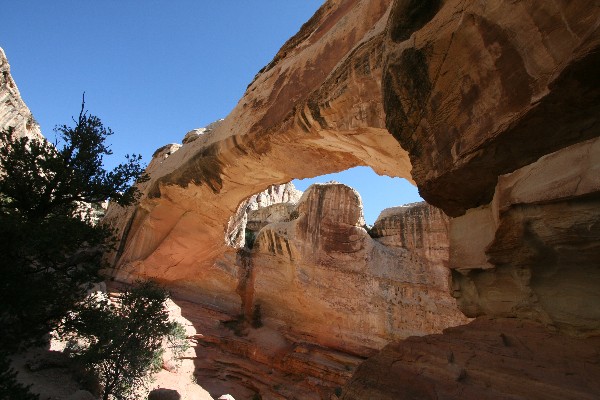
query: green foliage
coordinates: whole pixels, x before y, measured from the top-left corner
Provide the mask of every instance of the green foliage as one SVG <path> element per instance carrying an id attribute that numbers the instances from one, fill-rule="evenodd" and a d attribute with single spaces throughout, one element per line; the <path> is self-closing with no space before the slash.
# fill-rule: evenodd
<path id="1" fill-rule="evenodd" d="M 129 187 L 131 181 L 141 175 L 142 169 L 139 156 L 129 157 L 125 163 L 108 172 L 102 168 L 102 157 L 111 153 L 104 141 L 113 132 L 103 126 L 99 118 L 86 114 L 83 105 L 75 127 L 59 126 L 56 130 L 63 144 L 61 148 L 43 140 L 16 137 L 13 128 L 0 132 L 0 196 L 0 273 L 3 278 L 0 284 L 0 323 L 4 327 L 0 336 L 0 350 L 14 351 L 20 346 L 37 341 L 46 333 L 54 328 L 67 310 L 84 297 L 87 284 L 98 280 L 98 270 L 102 267 L 101 253 L 107 249 L 110 232 L 99 226 L 93 226 L 74 214 L 79 202 L 98 202 L 108 199 L 127 205 L 136 199 L 137 189 Z"/>
<path id="2" fill-rule="evenodd" d="M 121 294 L 117 302 L 111 302 L 107 296 L 89 296 L 77 310 L 70 314 L 60 331 L 64 334 L 73 334 L 87 342 L 87 346 L 74 350 L 77 358 L 91 371 L 97 375 L 103 390 L 103 399 L 108 399 L 111 395 L 118 399 L 133 398 L 135 389 L 145 386 L 149 373 L 161 369 L 162 340 L 167 337 L 176 356 L 182 353 L 188 347 L 180 342 L 185 341 L 185 332 L 182 326 L 169 320 L 165 305 L 168 295 L 165 290 L 152 282 L 139 282 Z"/>
<path id="3" fill-rule="evenodd" d="M 40 396 L 29 393 L 28 386 L 20 385 L 16 380 L 17 373 L 10 367 L 10 361 L 6 354 L 2 353 L 0 356 L 0 400 L 38 400 Z"/>
<path id="4" fill-rule="evenodd" d="M 78 219 L 60 215 L 53 215 L 39 221 L 31 221 L 18 214 L 5 213 L 0 215 L 0 250 L 2 261 L 0 265 L 0 297 L 2 308 L 0 319 L 3 328 L 0 332 L 0 344 L 6 351 L 16 351 L 19 346 L 39 343 L 46 333 L 57 326 L 60 320 L 74 304 L 83 299 L 88 284 L 98 280 L 98 270 L 102 266 L 101 257 L 102 244 L 108 236 L 108 232 L 100 228 L 95 228 Z M 96 247 L 89 246 L 97 243 Z"/>
<path id="5" fill-rule="evenodd" d="M 44 140 L 17 137 L 12 127 L 0 132 L 0 277 L 0 352 L 11 353 L 33 344 L 41 344 L 46 334 L 57 327 L 60 321 L 75 304 L 82 300 L 91 284 L 99 280 L 98 272 L 103 266 L 102 253 L 110 248 L 111 233 L 101 226 L 92 226 L 90 220 L 77 215 L 76 211 L 82 202 L 100 202 L 108 199 L 123 205 L 132 203 L 139 194 L 137 189 L 128 187 L 134 179 L 143 180 L 139 156 L 134 155 L 111 171 L 106 171 L 102 166 L 103 157 L 112 153 L 104 141 L 112 133 L 98 118 L 87 114 L 83 106 L 74 127 L 60 126 L 55 129 L 59 137 L 54 145 Z M 14 384 L 14 374 L 2 371 L 2 378 Z"/>
<path id="6" fill-rule="evenodd" d="M 55 145 L 46 141 L 25 137 L 17 138 L 11 128 L 0 133 L 0 141 L 4 144 L 0 149 L 0 168 L 7 173 L 0 181 L 0 191 L 2 198 L 0 205 L 3 209 L 15 211 L 29 219 L 40 219 L 53 214 L 69 215 L 76 209 L 77 201 L 95 203 L 109 199 L 121 205 L 131 204 L 139 194 L 138 188 L 131 186 L 132 180 L 145 181 L 148 177 L 142 176 L 141 155 L 126 156 L 126 162 L 120 164 L 111 171 L 106 171 L 102 164 L 104 156 L 113 154 L 104 141 L 114 132 L 104 126 L 98 117 L 86 113 L 83 105 L 75 127 L 60 126 L 54 129 L 59 136 Z"/>

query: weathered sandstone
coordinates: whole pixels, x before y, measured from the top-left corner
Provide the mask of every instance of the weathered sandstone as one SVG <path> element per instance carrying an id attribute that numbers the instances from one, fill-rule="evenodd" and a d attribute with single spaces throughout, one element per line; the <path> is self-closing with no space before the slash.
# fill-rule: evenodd
<path id="1" fill-rule="evenodd" d="M 265 324 L 279 327 L 289 335 L 330 348 L 361 355 L 369 355 L 390 341 L 416 335 L 439 332 L 446 327 L 467 322 L 449 295 L 447 260 L 447 229 L 437 229 L 436 223 L 447 228 L 448 219 L 430 206 L 419 204 L 403 208 L 409 213 L 413 212 L 414 229 L 410 230 L 403 226 L 399 227 L 406 236 L 414 235 L 417 241 L 388 247 L 371 238 L 365 229 L 360 196 L 353 189 L 341 184 L 312 185 L 304 194 L 297 207 L 297 217 L 290 221 L 269 224 L 260 230 L 248 259 L 249 274 L 244 293 L 247 297 L 243 300 L 248 316 L 258 304 Z M 427 250 L 438 251 L 436 257 L 426 258 Z M 434 214 L 440 219 L 433 221 L 427 218 Z"/>
<path id="2" fill-rule="evenodd" d="M 14 128 L 17 137 L 25 136 L 39 139 L 43 138 L 38 124 L 35 120 L 31 112 L 22 99 L 19 91 L 10 73 L 10 66 L 7 58 L 2 48 L 0 48 L 0 131 L 10 127 Z"/>
<path id="3" fill-rule="evenodd" d="M 163 161 L 143 188 L 146 194 L 140 205 L 111 220 L 125 233 L 115 264 L 118 277 L 151 276 L 167 282 L 185 297 L 233 313 L 242 308 L 247 316 L 258 303 L 267 322 L 310 327 L 314 340 L 327 346 L 338 346 L 328 332 L 337 329 L 351 335 L 347 345 L 363 355 L 367 353 L 356 344 L 376 347 L 388 333 L 402 332 L 399 324 L 386 331 L 376 319 L 386 312 L 370 310 L 373 319 L 355 323 L 350 316 L 342 318 L 338 328 L 318 317 L 300 317 L 303 307 L 285 302 L 285 294 L 273 293 L 266 282 L 283 284 L 293 299 L 307 283 L 326 289 L 336 286 L 324 302 L 315 292 L 307 292 L 305 303 L 321 313 L 334 307 L 336 292 L 351 286 L 338 276 L 346 268 L 359 276 L 370 264 L 354 262 L 367 254 L 375 261 L 385 253 L 400 259 L 405 246 L 414 246 L 410 256 L 427 260 L 427 265 L 449 266 L 452 272 L 452 291 L 461 310 L 469 316 L 513 317 L 538 323 L 567 335 L 589 336 L 598 334 L 598 259 L 598 163 L 595 141 L 599 134 L 600 9 L 595 1 L 565 2 L 507 2 L 334 0 L 326 2 L 256 77 L 232 113 L 213 131 L 200 135 Z M 340 224 L 306 218 L 284 220 L 261 228 L 252 255 L 227 249 L 227 242 L 241 247 L 241 240 L 222 240 L 230 222 L 248 197 L 274 184 L 367 164 L 379 173 L 413 179 L 425 199 L 452 217 L 449 224 L 434 215 L 431 233 L 449 225 L 450 259 L 444 262 L 445 243 L 420 241 L 416 224 L 410 215 L 384 216 L 373 231 L 380 242 L 369 241 L 354 213 L 343 214 Z M 371 304 L 395 305 L 383 286 L 363 293 L 381 296 Z M 357 328 L 352 337 L 349 325 L 379 327 L 367 341 Z M 382 262 L 379 270 L 371 270 L 373 282 L 385 277 L 390 264 Z M 411 380 L 397 380 L 398 390 L 410 391 Z M 298 208 L 298 214 L 311 215 L 312 201 Z M 480 376 L 470 375 L 478 387 L 486 381 Z M 419 273 L 419 263 L 402 259 Z M 342 305 L 358 311 L 357 302 Z M 425 293 L 434 287 L 424 280 Z M 277 313 L 276 302 L 287 312 Z"/>
<path id="4" fill-rule="evenodd" d="M 426 203 L 422 202 L 386 209 L 379 215 L 371 230 L 371 234 L 378 242 L 390 247 L 399 247 L 406 248 L 435 265 L 448 267 L 449 240 L 448 239 L 450 220 L 442 211 Z"/>
<path id="5" fill-rule="evenodd" d="M 506 1 L 468 2 L 459 0 L 431 1 L 406 0 L 396 1 L 388 23 L 388 33 L 385 45 L 386 60 L 382 86 L 387 128 L 410 154 L 412 174 L 423 198 L 452 216 L 462 215 L 468 209 L 487 204 L 491 201 L 498 176 L 511 172 L 532 162 L 541 156 L 600 134 L 600 78 L 597 72 L 600 64 L 600 9 L 595 1 L 562 2 Z"/>
<path id="6" fill-rule="evenodd" d="M 516 319 L 490 319 L 483 316 L 465 326 L 446 329 L 445 334 L 414 337 L 386 346 L 380 353 L 361 364 L 350 382 L 343 390 L 342 399 L 415 400 L 443 399 L 488 400 L 531 400 L 596 399 L 600 390 L 600 366 L 598 362 L 600 341 L 598 337 L 586 340 L 567 337 L 551 332 L 541 325 L 528 321 Z"/>
<path id="7" fill-rule="evenodd" d="M 205 305 L 220 306 L 221 311 L 228 306 L 215 300 L 183 306 L 182 311 L 188 312 L 202 338 L 198 348 L 195 374 L 200 384 L 214 394 L 225 392 L 248 399 L 258 392 L 263 398 L 328 398 L 346 382 L 350 374 L 365 356 L 372 355 L 392 340 L 442 331 L 445 327 L 466 323 L 467 319 L 457 310 L 448 288 L 447 246 L 440 246 L 438 241 L 448 243 L 447 235 L 448 219 L 438 210 L 424 204 L 417 204 L 386 212 L 390 229 L 402 235 L 402 230 L 417 240 L 388 247 L 371 238 L 365 229 L 360 197 L 356 191 L 340 183 L 311 185 L 290 213 L 291 203 L 276 204 L 251 212 L 254 225 L 260 228 L 252 247 L 238 250 L 235 256 L 226 254 L 216 262 L 237 271 L 236 292 L 238 309 L 222 313 L 207 310 Z M 407 220 L 412 223 L 410 230 L 393 222 Z M 272 215 L 280 205 L 287 211 Z M 257 219 L 261 215 L 272 222 Z"/>
<path id="8" fill-rule="evenodd" d="M 368 164 L 379 173 L 410 178 L 410 167 L 406 153 L 386 130 L 381 101 L 382 42 L 391 1 L 337 0 L 327 2 L 280 51 L 273 60 L 256 78 L 231 114 L 213 129 L 198 136 L 165 159 L 151 172 L 152 180 L 143 185 L 146 196 L 137 207 L 124 212 L 109 211 L 108 219 L 123 235 L 122 247 L 115 260 L 116 268 L 125 268 L 134 275 L 154 277 L 183 288 L 202 288 L 207 275 L 230 274 L 214 262 L 226 249 L 226 242 L 223 238 L 230 220 L 244 200 L 274 184 Z M 223 292 L 231 292 L 231 287 L 223 287 Z"/>
<path id="9" fill-rule="evenodd" d="M 442 296 L 448 266 L 452 276 L 452 292 L 465 315 L 479 318 L 473 324 L 441 334 L 392 343 L 362 366 L 345 392 L 348 398 L 536 398 L 598 398 L 597 369 L 599 321 L 600 183 L 598 147 L 600 104 L 600 6 L 593 0 L 564 2 L 430 0 L 329 0 L 257 75 L 232 113 L 211 130 L 189 132 L 182 145 L 162 147 L 148 167 L 152 179 L 141 186 L 145 196 L 135 208 L 109 210 L 106 220 L 118 229 L 122 238 L 111 273 L 121 281 L 150 276 L 170 285 L 197 325 L 210 332 L 194 373 L 212 385 L 236 388 L 247 398 L 258 392 L 276 398 L 329 396 L 336 385 L 342 385 L 359 358 L 343 361 L 347 351 L 366 356 L 388 341 L 444 326 L 452 301 Z M 250 228 L 260 229 L 253 250 L 243 249 L 249 198 L 274 185 L 357 166 L 370 165 L 379 174 L 404 177 L 416 183 L 423 198 L 452 218 L 448 221 L 436 208 L 425 206 L 383 214 L 373 230 L 376 240 L 367 236 L 355 198 L 345 189 L 311 191 L 287 218 L 288 205 L 259 212 Z M 248 327 L 259 303 L 265 326 L 258 329 Z M 222 326 L 228 321 L 242 330 L 223 336 Z M 205 322 L 203 309 L 217 314 Z M 440 238 L 448 231 L 449 245 Z M 277 222 L 265 225 L 270 214 Z M 411 320 L 402 321 L 402 309 Z"/>
<path id="10" fill-rule="evenodd" d="M 451 264 L 453 269 L 454 293 L 462 310 L 469 316 L 492 315 L 511 317 L 532 318 L 570 334 L 585 335 L 597 335 L 600 331 L 599 293 L 600 281 L 600 194 L 600 139 L 592 139 L 563 149 L 543 157 L 534 163 L 499 178 L 493 200 L 489 205 L 468 211 L 465 215 L 451 221 Z M 466 229 L 474 225 L 479 229 Z"/>

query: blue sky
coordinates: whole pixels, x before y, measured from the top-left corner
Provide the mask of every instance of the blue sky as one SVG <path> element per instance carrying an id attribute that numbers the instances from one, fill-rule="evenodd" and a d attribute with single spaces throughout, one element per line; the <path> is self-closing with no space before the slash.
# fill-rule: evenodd
<path id="1" fill-rule="evenodd" d="M 79 0 L 40 0 L 16 1 L 3 2 L 0 29 L 0 47 L 4 48 L 11 65 L 11 71 L 25 101 L 40 124 L 46 137 L 52 138 L 54 125 L 68 123 L 80 108 L 82 92 L 86 91 L 86 107 L 116 133 L 109 140 L 115 154 L 106 164 L 114 165 L 127 153 L 141 153 L 147 163 L 155 150 L 167 143 L 180 142 L 186 132 L 225 117 L 234 107 L 257 72 L 272 59 L 278 50 L 322 4 L 322 0 L 191 1 Z M 383 208 L 419 200 L 417 190 L 404 180 L 378 177 L 368 169 L 358 168 L 343 173 L 315 179 L 320 182 L 333 179 L 357 188 L 363 198 L 367 222 L 372 223 Z M 296 183 L 302 191 L 314 181 L 304 180 Z"/>

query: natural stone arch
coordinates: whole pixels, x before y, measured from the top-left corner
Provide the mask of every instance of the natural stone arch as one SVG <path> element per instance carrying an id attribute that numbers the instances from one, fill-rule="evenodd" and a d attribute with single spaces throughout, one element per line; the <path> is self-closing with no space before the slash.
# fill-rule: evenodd
<path id="1" fill-rule="evenodd" d="M 201 285 L 214 270 L 215 259 L 226 250 L 223 238 L 229 220 L 243 200 L 271 185 L 343 170 L 360 165 L 367 165 L 380 174 L 411 179 L 408 155 L 385 127 L 381 88 L 384 33 L 392 1 L 361 1 L 327 2 L 280 51 L 269 65 L 255 78 L 236 107 L 226 119 L 173 152 L 174 148 L 165 148 L 157 153 L 147 169 L 153 179 L 142 187 L 146 195 L 135 210 L 126 210 L 126 216 L 117 216 L 123 212 L 113 208 L 108 216 L 122 233 L 122 245 L 115 261 L 116 268 L 138 276 L 150 276 L 190 286 Z"/>
<path id="2" fill-rule="evenodd" d="M 524 205 L 539 205 L 548 212 L 543 221 L 552 222 L 552 215 L 560 214 L 574 232 L 581 226 L 597 226 L 598 212 L 584 212 L 582 221 L 576 219 L 578 208 L 597 210 L 598 174 L 587 173 L 596 166 L 600 85 L 596 72 L 600 65 L 598 11 L 590 2 L 537 5 L 533 3 L 437 1 L 411 11 L 417 2 L 407 1 L 329 0 L 278 53 L 275 58 L 254 80 L 233 112 L 214 130 L 188 143 L 165 160 L 155 159 L 150 167 L 154 179 L 143 188 L 148 196 L 124 218 L 112 218 L 124 235 L 116 266 L 123 272 L 156 277 L 185 286 L 199 287 L 227 272 L 214 262 L 224 251 L 223 232 L 241 200 L 273 184 L 369 164 L 377 173 L 414 179 L 423 198 L 452 217 L 450 241 L 455 295 L 460 298 L 461 309 L 472 317 L 480 314 L 525 317 L 590 335 L 600 329 L 595 306 L 579 310 L 577 303 L 570 304 L 566 312 L 549 301 L 548 293 L 560 290 L 561 283 L 548 268 L 544 257 L 515 260 L 504 256 L 514 237 L 527 238 L 517 232 L 538 216 L 518 214 Z M 530 234 L 546 243 L 541 255 L 557 250 L 566 259 L 570 258 L 565 249 L 575 245 L 586 258 L 577 268 L 595 288 L 600 280 L 596 267 L 598 235 L 596 231 L 573 244 L 569 234 L 558 235 L 547 230 Z M 499 282 L 499 272 L 521 270 L 524 266 L 534 274 L 536 279 L 515 280 L 492 291 L 478 280 Z M 581 163 L 562 183 L 556 165 L 572 165 L 576 154 Z M 551 263 L 555 271 L 569 270 L 569 262 Z M 566 185 L 590 175 L 590 185 Z M 584 290 L 592 305 L 599 301 L 593 290 Z M 562 204 L 562 213 L 550 212 L 552 203 Z M 521 249 L 524 255 L 539 250 L 536 245 Z M 510 186 L 521 181 L 528 182 L 516 191 Z M 537 171 L 533 182 L 526 178 L 530 170 Z M 224 294 L 235 288 L 224 285 L 218 289 Z M 498 293 L 492 300 L 478 294 Z M 538 285 L 532 297 L 530 283 Z M 580 281 L 577 273 L 569 279 Z"/>

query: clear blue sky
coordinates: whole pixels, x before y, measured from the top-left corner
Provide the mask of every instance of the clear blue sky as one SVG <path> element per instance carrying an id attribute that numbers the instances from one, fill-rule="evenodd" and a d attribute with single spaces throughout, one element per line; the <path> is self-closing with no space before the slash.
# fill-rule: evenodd
<path id="1" fill-rule="evenodd" d="M 106 162 L 108 166 L 114 165 L 127 153 L 141 153 L 147 163 L 155 150 L 167 143 L 180 142 L 186 132 L 225 117 L 234 107 L 257 72 L 270 61 L 284 42 L 298 31 L 324 1 L 318 0 L 199 1 L 195 0 L 160 1 L 110 0 L 97 1 L 87 0 L 11 0 L 3 2 L 0 29 L 0 47 L 4 48 L 11 65 L 11 71 L 25 101 L 40 124 L 45 137 L 53 138 L 53 129 L 56 124 L 70 123 L 71 117 L 78 114 L 82 93 L 86 91 L 86 108 L 116 132 L 110 139 L 115 156 Z M 378 177 L 368 169 L 359 168 L 340 174 L 315 179 L 321 182 L 333 179 L 355 187 L 363 197 L 367 222 L 372 223 L 383 208 L 419 200 L 417 190 L 404 180 Z M 314 181 L 304 180 L 296 183 L 302 191 Z"/>

